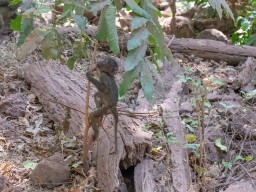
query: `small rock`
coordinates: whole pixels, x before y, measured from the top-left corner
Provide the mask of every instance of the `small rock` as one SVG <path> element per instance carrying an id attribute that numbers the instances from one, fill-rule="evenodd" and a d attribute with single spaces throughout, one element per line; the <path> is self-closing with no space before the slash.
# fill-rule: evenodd
<path id="1" fill-rule="evenodd" d="M 236 89 L 240 88 L 241 91 L 247 92 L 254 91 L 252 90 L 256 89 L 256 59 L 251 57 L 249 57 L 244 64 L 242 64 L 241 68 L 242 68 L 238 75 L 237 76 L 233 86 L 237 88 Z"/>
<path id="2" fill-rule="evenodd" d="M 173 56 L 175 59 L 178 58 L 184 60 L 185 59 L 184 55 L 183 55 L 180 53 L 174 53 Z"/>
<path id="3" fill-rule="evenodd" d="M 187 112 L 191 112 L 189 113 L 193 112 L 193 108 L 191 104 L 192 103 L 186 102 L 185 102 L 181 104 L 180 107 L 180 113 Z"/>
<path id="4" fill-rule="evenodd" d="M 26 106 L 26 102 L 22 95 L 17 93 L 18 94 L 12 94 L 0 101 L 0 113 L 3 113 L 1 114 L 9 116 L 13 118 L 23 117 L 25 116 Z"/>
<path id="5" fill-rule="evenodd" d="M 213 40 L 220 41 L 227 43 L 228 43 L 228 38 L 220 31 L 216 29 L 207 29 L 203 31 L 195 38 L 200 39 L 209 39 Z"/>
<path id="6" fill-rule="evenodd" d="M 176 16 L 176 31 L 175 36 L 178 38 L 188 38 L 195 37 L 195 34 L 192 23 L 188 18 L 181 16 Z M 161 26 L 163 27 L 163 31 L 168 35 L 174 34 L 173 33 L 173 29 L 171 29 L 171 24 L 172 18 L 170 17 L 166 17 L 168 18 L 161 18 L 159 22 L 160 22 Z"/>
<path id="7" fill-rule="evenodd" d="M 67 162 L 65 162 L 63 157 L 60 153 L 56 153 L 56 154 L 50 157 L 39 162 L 35 169 L 33 171 L 30 175 L 31 180 L 36 184 L 44 187 L 51 188 L 61 185 L 66 180 L 70 178 L 70 172 L 69 167 Z"/>
<path id="8" fill-rule="evenodd" d="M 214 91 L 207 94 L 207 99 L 212 102 L 220 101 L 222 98 L 220 94 L 216 91 Z"/>
<path id="9" fill-rule="evenodd" d="M 237 106 L 240 106 L 239 102 L 240 104 L 242 101 L 242 97 L 234 92 L 235 91 L 231 89 L 227 89 L 227 90 L 224 91 L 226 92 L 216 90 L 207 94 L 207 96 L 206 96 L 209 101 L 214 102 L 221 101 L 225 101 L 227 104 L 227 101 L 233 101 L 230 104 Z"/>

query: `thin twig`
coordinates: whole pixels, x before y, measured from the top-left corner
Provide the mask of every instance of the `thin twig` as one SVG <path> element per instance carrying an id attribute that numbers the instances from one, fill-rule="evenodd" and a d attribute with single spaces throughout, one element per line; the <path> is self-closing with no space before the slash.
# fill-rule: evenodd
<path id="1" fill-rule="evenodd" d="M 167 46 L 168 48 L 170 46 L 175 37 L 175 35 L 173 35 L 169 42 Z"/>
<path id="2" fill-rule="evenodd" d="M 245 171 L 251 179 L 252 183 L 252 184 L 256 189 L 256 186 L 254 182 L 250 173 L 249 174 L 250 169 L 249 172 L 242 164 L 238 163 L 238 165 L 240 165 Z"/>
<path id="3" fill-rule="evenodd" d="M 82 159 L 84 171 L 87 172 L 88 168 L 89 168 L 88 161 L 89 143 L 91 143 L 88 138 L 89 126 L 90 128 L 89 119 L 89 104 L 90 86 L 90 81 L 88 81 L 87 86 L 86 102 L 85 115 L 85 125 L 83 141 L 83 155 Z M 90 66 L 90 70 L 92 69 L 95 61 L 95 57 L 98 46 L 98 42 L 96 41 L 95 43 L 94 50 L 92 54 Z"/>

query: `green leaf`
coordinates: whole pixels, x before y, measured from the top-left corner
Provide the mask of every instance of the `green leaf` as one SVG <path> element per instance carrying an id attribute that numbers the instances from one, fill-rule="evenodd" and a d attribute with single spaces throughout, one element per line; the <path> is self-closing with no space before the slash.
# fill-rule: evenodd
<path id="1" fill-rule="evenodd" d="M 14 0 L 10 1 L 10 2 L 8 6 L 14 6 L 19 4 L 23 1 L 21 0 Z"/>
<path id="2" fill-rule="evenodd" d="M 209 78 L 211 82 L 217 85 L 223 86 L 224 85 L 226 84 L 221 81 L 217 79 L 216 80 L 212 74 L 210 77 L 211 78 Z"/>
<path id="3" fill-rule="evenodd" d="M 151 16 L 143 9 L 137 4 L 133 1 L 135 0 L 125 0 L 127 4 L 128 4 L 131 9 L 132 10 L 139 15 L 144 17 L 148 19 L 151 19 Z"/>
<path id="4" fill-rule="evenodd" d="M 236 161 L 240 160 L 244 160 L 246 158 L 244 158 L 240 155 L 236 155 L 238 156 L 235 156 L 234 160 Z"/>
<path id="5" fill-rule="evenodd" d="M 207 100 L 204 101 L 204 106 L 210 108 L 212 107 L 211 103 Z"/>
<path id="6" fill-rule="evenodd" d="M 244 96 L 246 100 L 249 100 L 255 97 L 256 95 L 256 89 L 253 90 L 247 93 L 241 91 L 243 96 L 243 98 Z"/>
<path id="7" fill-rule="evenodd" d="M 210 5 L 211 5 L 213 9 L 216 9 L 216 0 L 208 0 Z"/>
<path id="8" fill-rule="evenodd" d="M 38 10 L 39 10 L 40 13 L 47 13 L 51 11 L 51 8 L 50 7 L 46 5 L 41 5 L 43 6 L 40 6 Z"/>
<path id="9" fill-rule="evenodd" d="M 85 31 L 87 27 L 86 26 L 87 21 L 85 17 L 78 15 L 77 15 L 72 12 L 71 15 L 73 19 L 77 25 L 80 29 L 81 31 Z"/>
<path id="10" fill-rule="evenodd" d="M 106 5 L 110 5 L 111 3 L 111 1 L 109 0 L 103 0 L 105 1 L 100 1 L 90 4 L 90 12 L 94 13 L 92 14 L 96 16 L 98 12 L 99 11 L 103 9 Z"/>
<path id="11" fill-rule="evenodd" d="M 245 18 L 241 16 L 238 16 L 235 21 L 235 26 L 237 27 L 240 21 L 241 21 Z"/>
<path id="12" fill-rule="evenodd" d="M 151 34 L 148 39 L 150 45 L 155 45 L 156 43 L 154 38 Z"/>
<path id="13" fill-rule="evenodd" d="M 141 62 L 145 55 L 147 48 L 147 44 L 145 43 L 141 43 L 143 44 L 139 47 L 130 51 L 129 51 L 128 55 L 125 59 L 124 63 L 125 71 L 129 71 L 132 70 Z"/>
<path id="14" fill-rule="evenodd" d="M 252 35 L 250 35 L 250 37 L 245 39 L 245 42 L 243 42 L 247 45 L 254 46 L 256 46 L 256 34 Z"/>
<path id="15" fill-rule="evenodd" d="M 225 0 L 209 0 L 209 2 L 213 9 L 217 9 L 216 10 L 220 18 L 222 18 L 222 10 L 221 6 L 225 7 L 224 8 L 229 14 L 232 19 L 235 20 L 234 17 L 234 16 L 231 10 Z"/>
<path id="16" fill-rule="evenodd" d="M 253 157 L 251 156 L 246 156 L 245 159 L 247 162 L 252 161 Z"/>
<path id="17" fill-rule="evenodd" d="M 143 68 L 141 72 L 141 83 L 143 92 L 145 97 L 149 100 L 151 100 L 153 95 L 154 89 L 153 79 L 147 64 L 144 62 L 143 61 L 142 66 Z"/>
<path id="18" fill-rule="evenodd" d="M 250 27 L 250 21 L 248 19 L 244 18 L 245 19 L 242 19 L 241 23 L 241 27 L 243 31 L 247 31 Z"/>
<path id="19" fill-rule="evenodd" d="M 29 160 L 28 160 L 26 161 L 25 161 L 22 163 L 25 169 L 33 169 L 33 171 L 38 163 L 35 163 Z"/>
<path id="20" fill-rule="evenodd" d="M 150 14 L 152 18 L 149 23 L 148 21 L 147 24 L 147 28 L 155 40 L 154 51 L 155 53 L 153 54 L 157 56 L 157 58 L 155 57 L 156 60 L 160 60 L 159 59 L 163 62 L 167 59 L 169 61 L 174 64 L 176 63 L 176 60 L 173 59 L 171 51 L 167 46 L 168 45 L 165 45 L 162 27 L 159 23 L 158 18 L 154 11 L 147 6 L 144 0 L 141 3 L 143 8 Z M 151 42 L 152 44 L 152 41 Z M 155 64 L 155 61 L 154 62 Z"/>
<path id="21" fill-rule="evenodd" d="M 170 143 L 177 143 L 177 138 L 175 137 L 168 137 L 167 142 Z"/>
<path id="22" fill-rule="evenodd" d="M 231 168 L 232 167 L 232 163 L 230 162 L 223 162 L 224 167 L 227 168 Z"/>
<path id="23" fill-rule="evenodd" d="M 113 0 L 114 2 L 115 7 L 116 5 L 117 10 L 121 10 L 123 7 L 122 2 L 121 4 L 120 0 Z"/>
<path id="24" fill-rule="evenodd" d="M 27 10 L 32 8 L 36 6 L 36 3 L 33 1 L 22 1 L 20 8 L 21 8 L 21 12 L 25 12 Z"/>
<path id="25" fill-rule="evenodd" d="M 143 17 L 134 16 L 131 23 L 131 30 L 133 30 L 141 27 L 146 24 L 149 20 Z"/>
<path id="26" fill-rule="evenodd" d="M 166 136 L 167 138 L 173 136 L 174 134 L 175 133 L 171 131 L 167 133 Z"/>
<path id="27" fill-rule="evenodd" d="M 192 134 L 186 134 L 186 142 L 191 143 L 191 142 L 195 142 L 197 138 L 196 135 Z"/>
<path id="28" fill-rule="evenodd" d="M 41 47 L 42 51 L 42 55 L 48 60 L 49 59 L 60 59 L 61 55 L 60 48 L 62 46 L 60 34 L 59 36 L 58 32 L 54 29 L 53 29 L 47 33 L 46 36 L 45 40 L 42 43 Z"/>
<path id="29" fill-rule="evenodd" d="M 71 168 L 78 168 L 81 164 L 82 166 L 82 162 L 80 161 L 77 162 L 71 165 Z"/>
<path id="30" fill-rule="evenodd" d="M 162 151 L 162 147 L 154 147 L 153 149 L 152 147 L 152 152 L 156 152 L 157 154 L 161 149 Z"/>
<path id="31" fill-rule="evenodd" d="M 145 62 L 149 68 L 151 72 L 157 80 L 158 85 L 160 88 L 160 90 L 164 90 L 164 85 L 161 77 L 156 68 L 153 64 L 154 63 L 152 63 L 147 59 L 145 59 Z"/>
<path id="32" fill-rule="evenodd" d="M 129 51 L 138 47 L 141 46 L 142 43 L 146 41 L 150 33 L 149 32 L 145 27 L 140 27 L 142 28 L 136 29 L 131 33 L 131 37 L 128 41 L 127 46 L 128 51 Z"/>
<path id="33" fill-rule="evenodd" d="M 227 152 L 227 147 L 221 144 L 221 138 L 217 138 L 215 141 L 215 146 L 216 146 L 223 151 Z"/>
<path id="34" fill-rule="evenodd" d="M 155 40 L 154 43 L 155 41 L 155 51 L 156 51 L 158 55 L 160 60 L 163 61 L 165 61 L 165 52 L 163 51 L 165 48 L 164 41 L 164 37 L 161 29 L 153 22 L 147 22 L 147 28 L 148 30 L 151 34 Z"/>
<path id="35" fill-rule="evenodd" d="M 162 131 L 159 131 L 154 134 L 156 137 L 157 138 L 161 138 L 163 135 Z"/>
<path id="36" fill-rule="evenodd" d="M 105 8 L 103 9 L 99 20 L 98 29 L 95 35 L 95 37 L 98 41 L 103 42 L 107 40 L 107 35 L 106 31 L 107 27 L 105 16 L 106 15 L 106 11 L 107 7 L 103 7 Z"/>
<path id="37" fill-rule="evenodd" d="M 221 4 L 217 1 L 216 0 L 215 8 L 217 12 L 220 19 L 222 18 L 222 11 Z"/>
<path id="38" fill-rule="evenodd" d="M 74 5 L 72 4 L 64 4 L 62 14 L 60 18 L 59 19 L 59 20 L 67 18 L 71 16 L 71 12 L 73 11 L 74 7 Z"/>
<path id="39" fill-rule="evenodd" d="M 17 44 L 18 48 L 19 47 L 24 43 L 26 37 L 29 35 L 33 28 L 33 19 L 31 18 L 22 18 L 21 25 L 21 31 Z"/>
<path id="40" fill-rule="evenodd" d="M 21 31 L 21 26 L 22 16 L 20 15 L 18 16 L 13 20 L 11 21 L 10 28 L 11 29 L 14 31 Z"/>
<path id="41" fill-rule="evenodd" d="M 190 81 L 194 80 L 190 77 L 184 76 L 180 76 L 180 81 L 185 84 L 186 83 L 189 81 Z"/>
<path id="42" fill-rule="evenodd" d="M 177 140 L 176 136 L 175 138 L 174 136 L 174 132 L 169 132 L 166 134 L 167 142 L 169 143 L 173 143 L 171 144 L 178 143 Z"/>
<path id="43" fill-rule="evenodd" d="M 187 124 L 186 125 L 186 129 L 187 127 L 190 132 L 195 132 L 194 128 L 191 126 Z"/>
<path id="44" fill-rule="evenodd" d="M 195 150 L 199 148 L 200 146 L 200 144 L 184 144 L 183 147 L 184 148 L 194 149 Z"/>
<path id="45" fill-rule="evenodd" d="M 111 5 L 107 7 L 106 12 L 106 16 L 105 16 L 107 27 L 107 40 L 109 44 L 110 48 L 113 52 L 116 55 L 120 53 L 120 50 L 118 41 L 118 37 L 116 25 L 116 8 L 113 6 Z"/>
<path id="46" fill-rule="evenodd" d="M 130 87 L 130 86 L 135 79 L 136 79 L 139 74 L 141 70 L 141 65 L 137 65 L 134 69 L 127 72 L 125 72 L 124 76 L 123 74 L 123 79 L 120 85 L 119 90 L 119 96 L 122 97 L 127 92 Z"/>
<path id="47" fill-rule="evenodd" d="M 72 57 L 68 59 L 67 64 L 68 68 L 71 70 L 73 70 L 75 62 L 76 62 L 76 59 L 73 57 Z"/>
<path id="48" fill-rule="evenodd" d="M 79 8 L 80 9 L 79 12 L 82 10 L 84 10 L 86 7 L 85 2 L 87 1 L 81 0 L 72 1 L 68 0 L 68 2 L 70 2 L 75 5 L 76 9 Z M 78 14 L 77 11 L 76 13 Z"/>
<path id="49" fill-rule="evenodd" d="M 221 4 L 224 8 L 229 14 L 230 16 L 233 20 L 234 22 L 235 19 L 233 14 L 229 6 L 225 0 L 218 0 L 222 3 Z"/>
<path id="50" fill-rule="evenodd" d="M 43 55 L 45 59 L 49 60 L 50 59 L 59 59 L 61 55 L 60 54 L 59 50 L 57 48 L 49 47 L 48 48 L 42 49 L 42 55 Z"/>
<path id="51" fill-rule="evenodd" d="M 162 17 L 162 15 L 160 11 L 153 5 L 151 1 L 147 0 L 145 0 L 146 5 L 151 9 L 152 9 L 155 14 L 159 17 Z"/>

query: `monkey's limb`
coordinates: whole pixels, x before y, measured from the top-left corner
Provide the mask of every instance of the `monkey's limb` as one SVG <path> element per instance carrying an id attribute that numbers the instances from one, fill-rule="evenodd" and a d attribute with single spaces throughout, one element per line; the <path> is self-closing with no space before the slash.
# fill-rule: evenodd
<path id="1" fill-rule="evenodd" d="M 114 106 L 110 105 L 105 105 L 107 106 L 103 106 L 99 108 L 98 108 L 94 111 L 89 114 L 91 122 L 92 128 L 94 132 L 93 141 L 94 141 L 98 138 L 99 132 L 98 123 L 99 125 L 98 121 L 99 123 L 99 117 L 100 119 L 103 115 L 107 114 L 108 110 L 112 108 Z"/>
<path id="2" fill-rule="evenodd" d="M 91 73 L 89 71 L 88 73 L 87 71 L 86 76 L 91 83 L 94 84 L 99 91 L 105 92 L 107 89 L 105 85 L 93 77 Z"/>
<path id="3" fill-rule="evenodd" d="M 96 108 L 98 108 L 102 107 L 103 104 L 101 100 L 99 92 L 96 92 L 94 95 L 94 99 L 96 106 Z"/>

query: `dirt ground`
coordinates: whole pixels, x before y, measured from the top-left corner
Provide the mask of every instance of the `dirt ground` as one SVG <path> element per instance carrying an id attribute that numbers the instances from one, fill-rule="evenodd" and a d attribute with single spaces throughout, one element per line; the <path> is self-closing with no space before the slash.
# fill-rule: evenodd
<path id="1" fill-rule="evenodd" d="M 209 61 L 189 55 L 175 53 L 174 56 L 184 74 L 179 77 L 183 84 L 179 114 L 182 118 L 183 128 L 186 133 L 187 146 L 192 184 L 196 189 L 199 173 L 204 172 L 203 182 L 205 191 L 250 191 L 256 191 L 256 163 L 255 159 L 256 145 L 256 59 L 251 58 L 237 66 L 229 66 L 224 62 Z M 30 89 L 30 85 L 24 80 L 22 75 L 27 65 L 32 64 L 38 59 L 38 53 L 33 54 L 20 63 L 15 58 L 16 48 L 14 42 L 15 36 L 5 36 L 0 38 L 0 189 L 7 191 L 83 191 L 82 188 L 95 183 L 86 180 L 73 169 L 70 179 L 61 185 L 53 189 L 49 189 L 34 185 L 29 176 L 35 164 L 57 151 L 65 154 L 70 166 L 74 168 L 81 158 L 82 148 L 82 141 L 76 138 L 66 138 L 61 131 L 56 128 L 35 95 Z M 158 118 L 147 117 L 142 119 L 144 123 L 144 131 L 154 132 L 152 149 L 156 154 L 150 156 L 156 163 L 154 170 L 154 179 L 157 184 L 157 191 L 169 191 L 171 187 L 171 172 L 170 157 L 168 143 L 179 142 L 170 136 L 166 137 L 166 119 L 172 117 L 164 117 Z M 143 105 L 141 98 L 140 84 L 137 80 L 123 100 L 131 108 L 136 108 L 136 105 Z M 200 137 L 202 132 L 200 124 L 203 124 L 205 134 L 204 143 L 205 154 L 203 171 L 198 165 Z M 152 110 L 161 104 L 162 93 L 157 88 L 154 99 L 150 104 Z M 83 64 L 78 64 L 75 70 L 82 72 L 88 67 Z M 132 187 L 131 179 L 127 171 L 126 183 Z M 165 90 L 168 90 L 169 83 L 167 79 L 163 79 Z M 197 101 L 201 98 L 205 98 L 203 107 Z M 122 74 L 118 74 L 117 80 L 120 84 Z M 204 117 L 198 115 L 203 111 Z M 171 68 L 163 68 L 163 70 L 171 70 Z M 94 173 L 92 168 L 90 174 Z M 162 72 L 168 74 L 168 71 Z"/>

